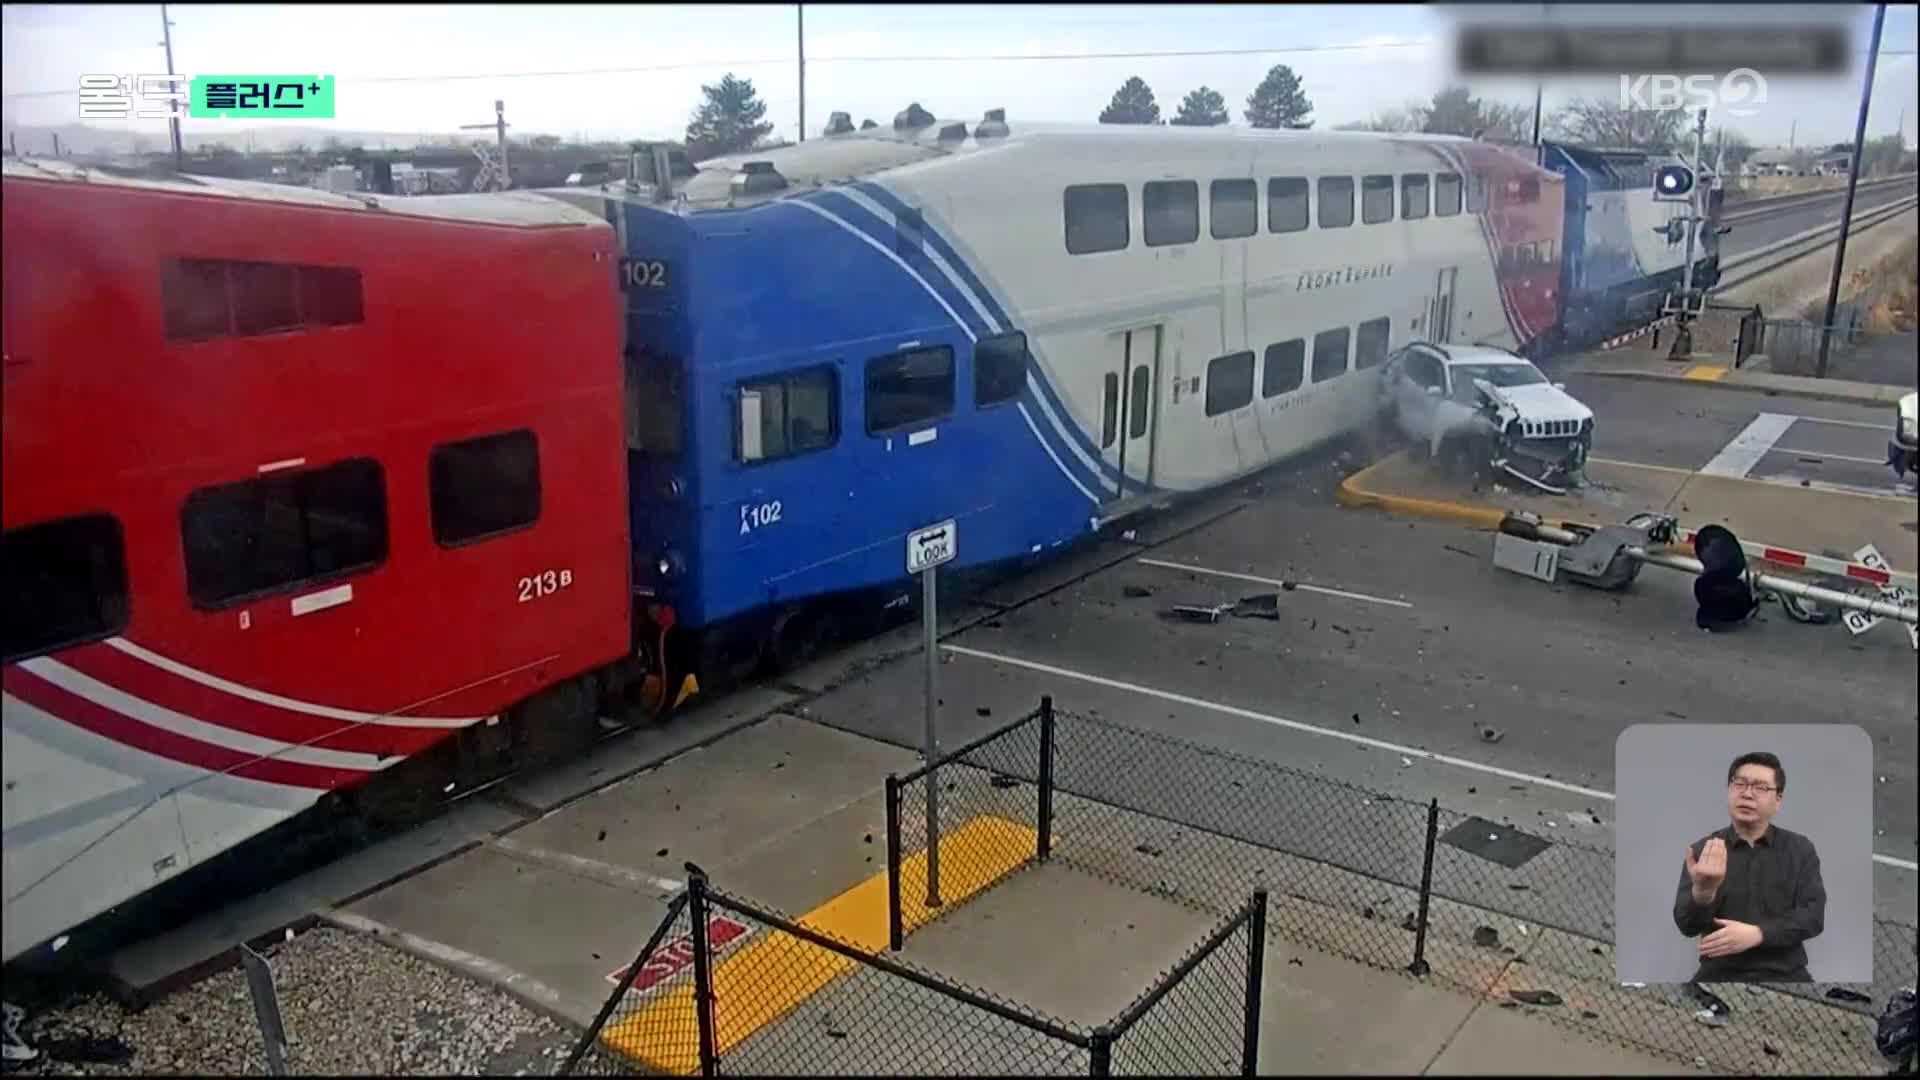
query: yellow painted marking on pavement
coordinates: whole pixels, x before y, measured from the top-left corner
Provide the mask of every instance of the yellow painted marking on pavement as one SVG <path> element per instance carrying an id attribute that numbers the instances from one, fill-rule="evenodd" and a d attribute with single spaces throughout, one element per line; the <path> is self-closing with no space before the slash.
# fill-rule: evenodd
<path id="1" fill-rule="evenodd" d="M 780 931 L 764 928 L 740 950 L 722 958 L 710 975 L 714 1000 L 714 1053 L 723 1055 L 761 1028 L 785 1014 L 855 965 L 855 961 Z M 1004 877 L 1036 852 L 1037 832 L 1026 825 L 991 815 L 980 815 L 939 839 L 943 908 L 959 904 Z M 636 1011 L 606 1024 L 599 1038 L 608 1047 L 654 1071 L 688 1076 L 699 1072 L 699 1039 L 691 979 Z M 884 871 L 852 887 L 796 921 L 872 954 L 888 949 L 887 877 Z M 901 861 L 902 929 L 908 934 L 931 919 L 934 909 L 926 907 L 926 853 L 924 849 Z"/>
<path id="2" fill-rule="evenodd" d="M 1684 373 L 1684 378 L 1697 381 L 1718 381 L 1724 378 L 1730 370 L 1727 365 L 1709 364 L 1698 364 L 1690 367 Z"/>

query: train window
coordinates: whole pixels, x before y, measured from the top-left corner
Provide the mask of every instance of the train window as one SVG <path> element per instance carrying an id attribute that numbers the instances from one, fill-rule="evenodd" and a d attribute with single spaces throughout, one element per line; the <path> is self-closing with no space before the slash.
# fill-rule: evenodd
<path id="1" fill-rule="evenodd" d="M 867 361 L 865 373 L 865 413 L 867 434 L 874 435 L 943 417 L 952 411 L 954 400 L 954 355 L 951 346 L 935 346 L 909 349 Z"/>
<path id="2" fill-rule="evenodd" d="M 161 279 L 163 320 L 166 340 L 188 344 L 231 335 L 246 336 L 291 331 L 302 327 L 348 325 L 364 321 L 361 275 L 352 268 L 306 266 L 250 261 L 175 259 L 163 265 Z"/>
<path id="3" fill-rule="evenodd" d="M 290 265 L 259 262 L 234 262 L 229 264 L 235 333 L 242 336 L 288 331 L 300 326 L 296 287 L 296 268 Z"/>
<path id="4" fill-rule="evenodd" d="M 1137 439 L 1145 436 L 1152 411 L 1150 379 L 1150 368 L 1143 363 L 1134 367 L 1129 403 L 1129 437 Z"/>
<path id="5" fill-rule="evenodd" d="M 1196 241 L 1199 235 L 1199 213 L 1198 184 L 1193 181 L 1159 181 L 1145 183 L 1143 191 L 1143 229 L 1145 243 L 1149 246 L 1177 245 Z"/>
<path id="6" fill-rule="evenodd" d="M 683 440 L 680 368 L 673 358 L 643 345 L 627 351 L 625 384 L 627 440 L 629 450 L 659 460 L 677 460 L 681 453 Z"/>
<path id="7" fill-rule="evenodd" d="M 115 518 L 102 514 L 91 514 L 14 528 L 0 535 L 0 572 L 4 577 L 0 623 L 4 625 L 4 662 L 8 663 L 115 634 L 126 628 L 130 605 L 122 529 Z"/>
<path id="8" fill-rule="evenodd" d="M 540 516 L 541 484 L 537 441 L 532 431 L 524 429 L 436 446 L 429 457 L 430 515 L 435 541 L 444 546 L 454 546 L 503 534 L 531 524 Z"/>
<path id="9" fill-rule="evenodd" d="M 1208 417 L 1242 407 L 1252 402 L 1253 388 L 1254 354 L 1249 350 L 1214 358 L 1209 364 L 1207 373 L 1205 411 Z"/>
<path id="10" fill-rule="evenodd" d="M 978 341 L 974 351 L 975 375 L 975 406 L 982 407 L 1003 403 L 1017 397 L 1026 384 L 1029 351 L 1026 335 L 1022 332 L 1014 331 Z"/>
<path id="11" fill-rule="evenodd" d="M 1124 184 L 1091 184 L 1066 187 L 1064 197 L 1064 211 L 1066 246 L 1070 254 L 1087 254 L 1126 249 L 1130 240 L 1128 191 Z"/>
<path id="12" fill-rule="evenodd" d="M 1458 215 L 1462 207 L 1462 182 L 1459 174 L 1447 173 L 1436 174 L 1434 190 L 1434 214 L 1441 217 Z"/>
<path id="13" fill-rule="evenodd" d="M 356 324 L 364 321 L 361 275 L 357 269 L 339 267 L 301 266 L 299 270 L 299 289 L 302 320 L 308 325 L 327 326 Z"/>
<path id="14" fill-rule="evenodd" d="M 165 335 L 168 341 L 185 343 L 207 340 L 232 333 L 230 305 L 226 264 L 217 261 L 193 259 L 175 259 L 164 263 L 162 271 L 162 301 Z"/>
<path id="15" fill-rule="evenodd" d="M 1358 324 L 1355 345 L 1355 369 L 1364 369 L 1376 366 L 1385 360 L 1388 353 L 1391 320 L 1385 316 Z"/>
<path id="16" fill-rule="evenodd" d="M 1304 177 L 1275 177 L 1268 180 L 1268 215 L 1270 232 L 1279 233 L 1305 230 L 1309 220 L 1309 185 Z"/>
<path id="17" fill-rule="evenodd" d="M 1102 450 L 1111 447 L 1114 443 L 1117 433 L 1118 402 L 1120 381 L 1117 374 L 1109 372 L 1104 375 L 1103 384 L 1102 419 Z"/>
<path id="18" fill-rule="evenodd" d="M 1362 178 L 1361 209 L 1363 223 L 1369 224 L 1382 223 L 1393 220 L 1394 181 L 1391 175 L 1369 175 Z"/>
<path id="19" fill-rule="evenodd" d="M 1297 389 L 1304 382 L 1304 365 L 1305 343 L 1303 339 L 1296 339 L 1268 346 L 1265 352 L 1262 379 L 1262 396 L 1268 398 Z"/>
<path id="20" fill-rule="evenodd" d="M 1313 381 L 1317 384 L 1331 379 L 1347 372 L 1350 332 L 1347 327 L 1317 333 L 1313 343 L 1312 370 Z"/>
<path id="21" fill-rule="evenodd" d="M 1403 220 L 1418 220 L 1428 216 L 1430 207 L 1429 180 L 1427 174 L 1406 174 L 1401 177 L 1401 216 Z"/>
<path id="22" fill-rule="evenodd" d="M 1484 213 L 1488 203 L 1487 186 L 1488 182 L 1484 173 L 1473 173 L 1468 176 L 1466 195 L 1466 209 L 1468 213 Z"/>
<path id="23" fill-rule="evenodd" d="M 1257 231 L 1257 216 L 1258 188 L 1256 182 L 1250 179 L 1212 180 L 1210 187 L 1210 233 L 1215 240 L 1253 236 Z"/>
<path id="24" fill-rule="evenodd" d="M 383 467 L 371 458 L 356 458 L 309 470 L 271 474 L 251 480 L 199 489 L 187 496 L 180 515 L 189 594 L 196 606 L 207 609 L 369 568 L 385 559 L 389 543 Z"/>
<path id="25" fill-rule="evenodd" d="M 1338 228 L 1350 226 L 1354 219 L 1354 186 L 1352 177 L 1319 177 L 1318 182 L 1318 228 Z"/>
<path id="26" fill-rule="evenodd" d="M 738 385 L 735 433 L 735 460 L 744 463 L 783 458 L 832 446 L 838 439 L 837 378 L 833 368 L 822 366 L 743 382 Z"/>

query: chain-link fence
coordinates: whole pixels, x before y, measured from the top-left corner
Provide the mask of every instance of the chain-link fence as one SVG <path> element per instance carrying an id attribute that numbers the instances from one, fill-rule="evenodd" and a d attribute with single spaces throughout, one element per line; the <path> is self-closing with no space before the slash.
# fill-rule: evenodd
<path id="1" fill-rule="evenodd" d="M 1048 772 L 1052 722 L 1050 702 L 1044 700 L 1040 708 L 972 741 L 903 776 L 886 778 L 890 946 L 897 951 L 908 933 L 1046 856 L 1051 814 L 1050 786 L 1040 781 Z"/>
<path id="2" fill-rule="evenodd" d="M 1874 1072 L 1884 1068 L 1873 1047 L 1874 1006 L 1917 974 L 1914 927 L 1877 921 L 1873 985 L 1749 985 L 1700 988 L 1622 986 L 1614 977 L 1613 856 L 1603 849 L 1373 792 L 1289 768 L 1092 718 L 1052 711 L 1052 859 L 1202 910 L 1220 911 L 1254 888 L 1268 888 L 1275 899 L 1268 921 L 1275 933 L 1380 968 L 1411 973 L 1692 1065 L 1742 1073 Z"/>
<path id="3" fill-rule="evenodd" d="M 1112 1022 L 1087 1030 L 889 957 L 881 956 L 713 888 L 691 865 L 689 882 L 559 1072 L 563 1075 L 1092 1075 L 1254 1075 L 1266 896 L 1258 892 L 1227 915 L 1197 946 Z"/>

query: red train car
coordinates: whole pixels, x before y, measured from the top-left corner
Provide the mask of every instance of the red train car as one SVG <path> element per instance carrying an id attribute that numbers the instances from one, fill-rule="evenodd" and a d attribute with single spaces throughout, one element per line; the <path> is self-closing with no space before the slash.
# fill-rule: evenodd
<path id="1" fill-rule="evenodd" d="M 615 237 L 606 221 L 550 198 L 522 193 L 394 199 L 195 178 L 130 180 L 61 164 L 8 160 L 4 175 L 4 702 L 5 956 L 6 961 L 309 808 L 326 793 L 355 787 L 450 738 L 485 741 L 527 719 L 517 703 L 545 701 L 630 651 L 631 607 Z"/>

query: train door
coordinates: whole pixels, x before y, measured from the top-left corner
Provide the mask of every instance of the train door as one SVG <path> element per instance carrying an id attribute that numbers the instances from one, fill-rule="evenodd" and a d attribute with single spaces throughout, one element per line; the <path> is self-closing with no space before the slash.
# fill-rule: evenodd
<path id="1" fill-rule="evenodd" d="M 1156 325 L 1122 332 L 1113 336 L 1112 361 L 1102 380 L 1100 441 L 1103 460 L 1117 471 L 1120 481 L 1112 502 L 1143 492 L 1153 483 L 1154 448 L 1157 420 L 1161 326 Z"/>
<path id="2" fill-rule="evenodd" d="M 1431 302 L 1428 318 L 1429 340 L 1442 345 L 1450 341 L 1453 328 L 1454 305 L 1457 277 L 1457 266 L 1441 268 L 1437 274 L 1436 291 Z"/>

